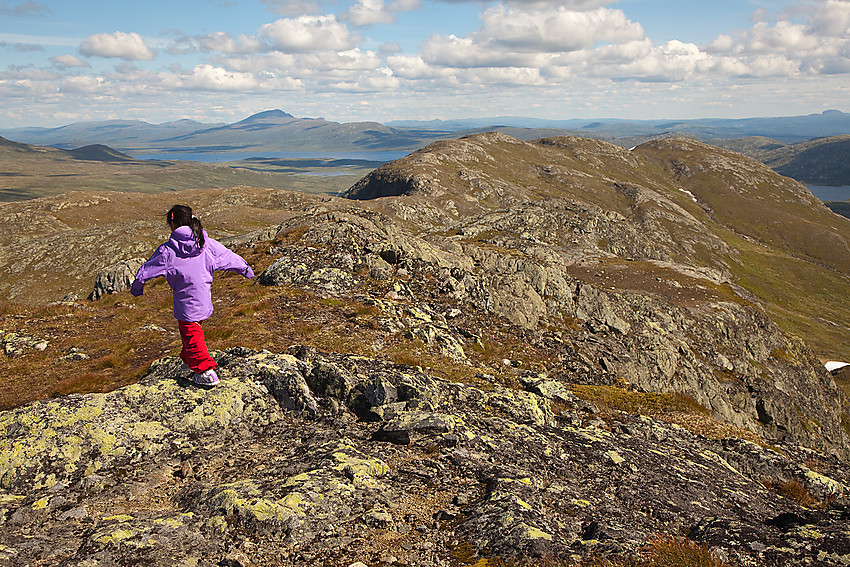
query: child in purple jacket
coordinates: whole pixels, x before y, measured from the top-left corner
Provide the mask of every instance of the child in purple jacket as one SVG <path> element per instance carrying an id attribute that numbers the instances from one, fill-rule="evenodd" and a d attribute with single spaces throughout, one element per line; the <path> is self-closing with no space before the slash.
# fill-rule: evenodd
<path id="1" fill-rule="evenodd" d="M 194 373 L 192 381 L 198 385 L 211 386 L 218 384 L 219 380 L 214 370 L 218 365 L 210 355 L 205 344 L 202 322 L 212 314 L 211 286 L 214 272 L 220 270 L 237 272 L 248 278 L 254 278 L 254 272 L 244 259 L 207 235 L 189 206 L 174 205 L 167 214 L 167 221 L 172 230 L 171 239 L 158 247 L 154 254 L 139 269 L 131 288 L 132 296 L 141 296 L 147 280 L 164 275 L 173 292 L 174 315 L 177 320 L 183 345 L 180 357 Z"/>

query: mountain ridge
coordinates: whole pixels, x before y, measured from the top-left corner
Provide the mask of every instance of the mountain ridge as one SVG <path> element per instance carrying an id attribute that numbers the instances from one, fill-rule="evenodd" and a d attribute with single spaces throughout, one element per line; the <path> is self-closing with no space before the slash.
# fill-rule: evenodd
<path id="1" fill-rule="evenodd" d="M 432 567 L 505 562 L 598 565 L 601 558 L 650 566 L 664 546 L 722 565 L 842 565 L 850 554 L 848 491 L 850 475 L 850 404 L 817 355 L 846 356 L 847 220 L 828 212 L 803 186 L 744 156 L 687 138 L 657 140 L 631 150 L 599 140 L 557 137 L 528 142 L 491 132 L 433 144 L 371 173 L 344 198 L 244 187 L 170 193 L 82 192 L 0 205 L 2 294 L 29 294 L 32 307 L 0 300 L 0 401 L 14 407 L 0 415 L 0 558 L 35 564 L 271 565 L 404 563 Z M 167 236 L 162 214 L 176 201 L 190 203 L 209 234 L 245 257 L 259 275 L 255 284 L 227 274 L 213 281 L 216 312 L 204 328 L 223 380 L 216 390 L 195 389 L 182 368 L 168 285 L 154 280 L 139 299 L 127 292 L 133 268 Z M 78 300 L 96 285 L 98 301 Z M 51 538 L 49 550 L 33 533 Z"/>

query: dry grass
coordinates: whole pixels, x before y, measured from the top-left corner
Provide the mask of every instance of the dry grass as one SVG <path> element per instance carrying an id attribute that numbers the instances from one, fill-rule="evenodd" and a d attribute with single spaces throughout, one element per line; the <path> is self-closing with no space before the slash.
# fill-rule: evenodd
<path id="1" fill-rule="evenodd" d="M 570 390 L 580 398 L 592 402 L 597 406 L 601 418 L 608 421 L 617 421 L 621 412 L 632 415 L 642 415 L 677 425 L 693 433 L 712 439 L 721 439 L 727 437 L 743 438 L 758 444 L 763 444 L 764 440 L 748 430 L 722 423 L 712 417 L 710 411 L 691 397 L 681 393 L 636 392 L 614 386 L 578 385 L 569 385 Z"/>
<path id="2" fill-rule="evenodd" d="M 766 488 L 806 508 L 812 509 L 823 510 L 828 509 L 832 503 L 832 500 L 823 501 L 814 495 L 801 483 L 797 479 L 792 479 L 783 482 L 779 482 L 766 479 L 761 482 Z"/>
<path id="3" fill-rule="evenodd" d="M 280 352 L 297 343 L 326 351 L 382 358 L 398 364 L 421 367 L 436 376 L 489 389 L 493 384 L 477 377 L 482 371 L 507 386 L 517 386 L 514 371 L 502 361 L 507 358 L 527 368 L 542 364 L 547 355 L 528 344 L 520 331 L 510 326 L 501 327 L 472 320 L 464 322 L 472 328 L 488 328 L 480 346 L 466 348 L 470 363 L 457 362 L 441 354 L 436 347 L 404 333 L 388 333 L 378 322 L 384 315 L 378 308 L 353 297 L 322 298 L 309 291 L 291 286 L 269 287 L 258 285 L 232 273 L 217 274 L 213 286 L 215 313 L 203 324 L 209 349 L 214 351 L 239 346 Z M 49 341 L 49 347 L 43 351 L 29 349 L 17 359 L 0 355 L 0 409 L 7 409 L 35 400 L 77 392 L 104 392 L 135 382 L 143 375 L 152 361 L 167 355 L 178 355 L 182 344 L 173 318 L 170 289 L 161 278 L 147 284 L 144 297 L 134 298 L 125 291 L 94 302 L 84 301 L 71 305 L 60 304 L 40 308 L 0 301 L 0 328 Z M 265 246 L 239 250 L 259 274 L 274 260 Z M 88 356 L 81 361 L 62 358 L 74 348 Z M 381 293 L 379 285 L 370 291 Z M 151 325 L 164 330 L 151 330 Z M 297 238 L 295 233 L 284 237 Z"/>

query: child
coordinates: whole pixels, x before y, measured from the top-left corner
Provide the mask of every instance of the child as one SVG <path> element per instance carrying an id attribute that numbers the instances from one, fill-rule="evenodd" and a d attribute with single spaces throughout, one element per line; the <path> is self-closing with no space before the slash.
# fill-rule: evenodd
<path id="1" fill-rule="evenodd" d="M 131 288 L 132 295 L 137 297 L 143 294 L 144 285 L 149 279 L 164 275 L 173 292 L 174 315 L 177 320 L 183 345 L 180 357 L 194 373 L 192 380 L 196 385 L 215 386 L 219 381 L 214 369 L 218 366 L 207 350 L 201 323 L 212 314 L 211 286 L 214 272 L 218 270 L 233 271 L 241 274 L 247 278 L 254 278 L 254 273 L 245 260 L 208 236 L 189 206 L 174 205 L 166 215 L 172 233 L 169 241 L 159 246 L 153 255 L 139 269 Z"/>

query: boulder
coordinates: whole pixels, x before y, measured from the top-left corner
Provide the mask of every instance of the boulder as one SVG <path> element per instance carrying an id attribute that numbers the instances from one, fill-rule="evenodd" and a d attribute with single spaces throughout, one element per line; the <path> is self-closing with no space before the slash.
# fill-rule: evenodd
<path id="1" fill-rule="evenodd" d="M 137 271 L 146 260 L 143 258 L 132 258 L 109 266 L 98 273 L 95 281 L 93 290 L 88 297 L 89 300 L 97 300 L 105 295 L 121 292 L 129 289 L 136 276 Z"/>

